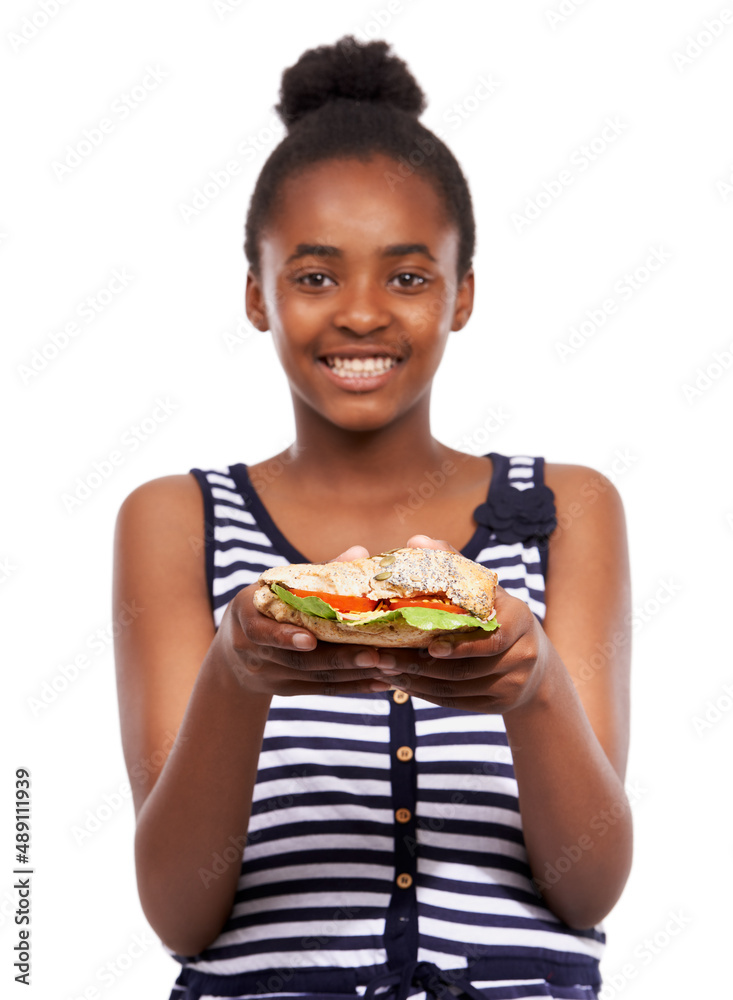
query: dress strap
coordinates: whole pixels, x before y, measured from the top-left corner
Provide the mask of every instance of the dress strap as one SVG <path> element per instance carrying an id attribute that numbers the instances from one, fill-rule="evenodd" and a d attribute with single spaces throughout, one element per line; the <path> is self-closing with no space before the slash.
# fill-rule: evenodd
<path id="1" fill-rule="evenodd" d="M 194 477 L 199 485 L 202 495 L 204 514 L 204 552 L 207 587 L 209 602 L 213 613 L 214 609 L 215 546 L 214 542 L 216 531 L 216 521 L 214 499 L 212 492 L 213 486 L 209 479 L 210 473 L 199 468 L 195 467 L 188 470 Z M 192 543 L 195 553 L 199 554 L 196 545 Z"/>
<path id="2" fill-rule="evenodd" d="M 509 457 L 489 452 L 495 471 L 486 501 L 475 509 L 474 518 L 490 530 L 497 541 L 508 544 L 533 539 L 539 541 L 547 539 L 557 525 L 554 493 L 544 482 L 544 459 L 540 457 L 517 456 Z"/>

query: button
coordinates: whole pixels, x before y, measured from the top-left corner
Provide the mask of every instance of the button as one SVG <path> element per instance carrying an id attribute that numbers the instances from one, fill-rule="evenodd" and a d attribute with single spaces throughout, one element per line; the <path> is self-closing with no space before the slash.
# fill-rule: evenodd
<path id="1" fill-rule="evenodd" d="M 396 754 L 399 760 L 403 761 L 407 761 L 411 760 L 414 755 L 413 749 L 408 746 L 403 746 L 397 749 Z"/>
<path id="2" fill-rule="evenodd" d="M 395 690 L 393 695 L 393 699 L 395 703 L 401 704 L 407 701 L 410 696 L 405 692 L 401 690 Z"/>
<path id="3" fill-rule="evenodd" d="M 401 888 L 409 888 L 412 884 L 413 881 L 412 876 L 408 873 L 402 873 L 396 877 L 396 881 L 397 885 Z"/>
<path id="4" fill-rule="evenodd" d="M 406 823 L 410 820 L 412 815 L 410 810 L 405 808 L 401 808 L 396 811 L 395 816 L 397 821 L 401 823 Z"/>

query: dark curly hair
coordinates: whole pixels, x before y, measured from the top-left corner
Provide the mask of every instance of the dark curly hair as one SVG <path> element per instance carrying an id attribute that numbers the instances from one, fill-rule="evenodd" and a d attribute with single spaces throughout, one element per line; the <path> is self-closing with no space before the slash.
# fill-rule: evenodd
<path id="1" fill-rule="evenodd" d="M 417 120 L 426 107 L 425 96 L 404 61 L 390 54 L 386 41 L 359 42 L 352 36 L 345 36 L 332 45 L 318 47 L 305 51 L 294 65 L 283 71 L 279 104 L 274 107 L 289 132 L 267 159 L 255 185 L 246 218 L 244 252 L 254 276 L 260 277 L 259 236 L 266 225 L 284 179 L 305 167 L 330 158 L 353 158 L 368 160 L 373 153 L 382 153 L 396 160 L 396 177 L 414 172 L 430 180 L 444 203 L 448 218 L 457 225 L 459 236 L 457 275 L 459 284 L 471 267 L 475 246 L 475 225 L 472 202 L 467 182 L 455 157 L 440 139 Z"/>

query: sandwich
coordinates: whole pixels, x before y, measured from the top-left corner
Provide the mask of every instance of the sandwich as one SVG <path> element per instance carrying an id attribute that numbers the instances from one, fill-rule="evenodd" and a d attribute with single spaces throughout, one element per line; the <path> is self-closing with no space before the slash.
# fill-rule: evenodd
<path id="1" fill-rule="evenodd" d="M 455 552 L 431 549 L 406 547 L 351 561 L 335 561 L 322 564 L 293 564 L 269 568 L 260 575 L 253 597 L 254 607 L 276 621 L 302 626 L 322 640 L 338 643 L 354 643 L 378 646 L 425 647 L 438 635 L 483 630 L 488 633 L 499 627 L 494 606 L 498 578 L 495 572 Z"/>

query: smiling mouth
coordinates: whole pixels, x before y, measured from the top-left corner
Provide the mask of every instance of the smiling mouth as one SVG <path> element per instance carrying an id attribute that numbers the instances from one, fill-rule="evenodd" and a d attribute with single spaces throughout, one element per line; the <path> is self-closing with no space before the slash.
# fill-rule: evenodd
<path id="1" fill-rule="evenodd" d="M 349 379 L 371 377 L 382 375 L 400 363 L 401 359 L 379 355 L 363 358 L 351 358 L 332 356 L 318 359 L 323 363 L 338 377 L 348 380 Z"/>

